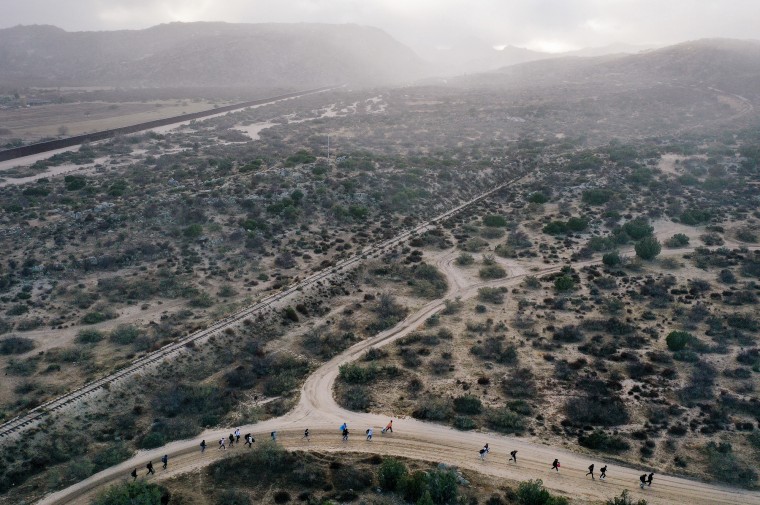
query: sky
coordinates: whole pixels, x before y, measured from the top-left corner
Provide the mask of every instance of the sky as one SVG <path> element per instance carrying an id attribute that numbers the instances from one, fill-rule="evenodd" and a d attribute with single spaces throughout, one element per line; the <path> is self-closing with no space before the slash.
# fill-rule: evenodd
<path id="1" fill-rule="evenodd" d="M 0 28 L 24 24 L 52 24 L 70 31 L 136 29 L 174 21 L 219 21 L 252 23 L 285 22 L 354 23 L 379 27 L 418 51 L 433 48 L 448 48 L 477 43 L 497 47 L 512 45 L 541 51 L 558 52 L 620 43 L 634 45 L 658 46 L 707 37 L 760 38 L 760 0 L 0 0 Z"/>

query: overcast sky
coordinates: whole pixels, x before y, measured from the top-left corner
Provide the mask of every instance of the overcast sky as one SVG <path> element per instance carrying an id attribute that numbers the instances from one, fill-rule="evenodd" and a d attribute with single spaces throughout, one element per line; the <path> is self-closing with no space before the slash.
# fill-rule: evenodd
<path id="1" fill-rule="evenodd" d="M 53 24 L 68 30 L 98 30 L 135 29 L 173 21 L 286 22 L 355 23 L 380 27 L 395 37 L 419 50 L 423 47 L 444 47 L 461 44 L 463 40 L 478 39 L 492 46 L 513 45 L 554 52 L 615 43 L 660 45 L 707 37 L 760 38 L 760 0 L 0 0 L 0 28 L 24 24 Z"/>

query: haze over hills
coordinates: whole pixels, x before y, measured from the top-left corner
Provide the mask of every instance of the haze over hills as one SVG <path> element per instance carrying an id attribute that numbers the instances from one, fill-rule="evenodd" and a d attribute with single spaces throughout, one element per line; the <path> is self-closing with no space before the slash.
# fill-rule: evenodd
<path id="1" fill-rule="evenodd" d="M 383 84 L 421 77 L 427 69 L 426 64 L 410 49 L 377 28 L 354 25 L 300 24 L 236 24 L 201 22 L 164 24 L 143 30 L 126 30 L 106 32 L 68 32 L 53 26 L 21 26 L 0 30 L 0 84 L 20 86 L 101 86 L 144 87 L 220 86 L 294 87 L 305 88 L 349 82 Z"/>
<path id="2" fill-rule="evenodd" d="M 517 87 L 567 85 L 601 85 L 620 88 L 649 86 L 662 83 L 687 86 L 712 87 L 751 98 L 760 98 L 760 88 L 757 84 L 760 77 L 760 41 L 720 39 L 702 39 L 630 55 L 622 54 L 593 57 L 563 57 L 531 62 L 505 67 L 495 72 L 459 79 L 458 83 Z"/>

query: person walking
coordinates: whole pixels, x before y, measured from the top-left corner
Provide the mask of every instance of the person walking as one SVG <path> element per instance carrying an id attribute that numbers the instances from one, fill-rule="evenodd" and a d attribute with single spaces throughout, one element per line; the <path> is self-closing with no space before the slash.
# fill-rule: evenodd
<path id="1" fill-rule="evenodd" d="M 204 452 L 206 448 L 206 444 L 205 439 L 200 443 L 201 453 L 203 453 Z"/>
<path id="2" fill-rule="evenodd" d="M 166 470 L 168 465 L 168 456 L 166 453 L 161 459 L 163 465 L 163 469 Z"/>
<path id="3" fill-rule="evenodd" d="M 275 430 L 270 433 L 271 439 L 275 444 L 277 440 L 277 432 Z"/>
<path id="4" fill-rule="evenodd" d="M 236 428 L 235 432 L 234 432 L 236 444 L 237 442 L 239 445 L 240 436 L 241 438 L 241 433 L 239 428 Z"/>
<path id="5" fill-rule="evenodd" d="M 339 428 L 340 431 L 342 432 L 347 429 L 347 424 L 345 421 Z"/>
<path id="6" fill-rule="evenodd" d="M 373 430 L 374 429 L 370 428 L 366 430 L 366 436 L 367 434 L 366 440 L 371 442 L 373 434 Z"/>
<path id="7" fill-rule="evenodd" d="M 592 476 L 592 480 L 595 480 L 594 471 L 595 466 L 596 465 L 592 464 L 588 467 L 588 473 L 584 475 L 586 476 L 590 475 Z"/>
<path id="8" fill-rule="evenodd" d="M 559 460 L 555 458 L 555 459 L 552 464 L 552 469 L 557 470 L 555 471 L 559 472 L 560 464 Z"/>
<path id="9" fill-rule="evenodd" d="M 303 439 L 305 439 L 308 441 L 310 441 L 310 433 L 308 427 L 304 432 Z"/>
<path id="10" fill-rule="evenodd" d="M 510 452 L 510 458 L 507 462 L 515 460 L 514 461 L 516 464 L 517 462 L 516 456 L 518 452 L 517 450 L 514 450 Z"/>
<path id="11" fill-rule="evenodd" d="M 226 450 L 226 440 L 225 438 L 221 438 L 219 441 L 219 449 L 224 450 Z"/>
<path id="12" fill-rule="evenodd" d="M 654 472 L 652 472 L 648 475 L 647 479 L 647 483 L 648 487 L 652 487 L 651 486 L 653 479 Z"/>
<path id="13" fill-rule="evenodd" d="M 134 468 L 130 475 L 131 475 L 132 479 L 133 477 L 133 482 L 136 481 L 137 476 L 138 476 L 137 472 L 137 468 Z"/>
<path id="14" fill-rule="evenodd" d="M 252 447 L 252 443 L 256 441 L 255 440 L 251 434 L 249 433 L 245 435 L 245 444 L 250 448 Z"/>
<path id="15" fill-rule="evenodd" d="M 646 473 L 640 476 L 640 488 L 643 489 L 646 483 L 647 475 Z"/>
<path id="16" fill-rule="evenodd" d="M 234 447 L 234 443 L 235 439 L 234 435 L 231 433 L 228 438 L 229 440 L 229 444 L 230 448 Z"/>
<path id="17" fill-rule="evenodd" d="M 149 461 L 146 466 L 146 467 L 148 471 L 146 475 L 155 474 L 152 463 L 152 461 Z"/>
<path id="18" fill-rule="evenodd" d="M 600 468 L 600 480 L 605 479 L 606 477 L 607 465 L 606 465 Z"/>
<path id="19" fill-rule="evenodd" d="M 490 452 L 489 445 L 487 442 L 484 447 L 479 451 L 480 457 L 481 460 L 484 461 L 488 453 Z"/>
<path id="20" fill-rule="evenodd" d="M 382 431 L 383 435 L 384 434 L 387 432 L 393 433 L 392 425 L 393 421 L 394 420 L 390 420 L 388 424 L 386 426 Z"/>
<path id="21" fill-rule="evenodd" d="M 349 432 L 350 431 L 346 428 L 344 428 L 342 432 L 342 439 L 344 442 L 348 442 Z"/>

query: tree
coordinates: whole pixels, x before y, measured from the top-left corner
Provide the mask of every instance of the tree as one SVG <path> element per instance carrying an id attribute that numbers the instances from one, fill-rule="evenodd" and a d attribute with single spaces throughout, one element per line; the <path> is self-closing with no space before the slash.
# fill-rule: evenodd
<path id="1" fill-rule="evenodd" d="M 169 495 L 162 487 L 152 483 L 147 483 L 143 481 L 137 481 L 112 486 L 92 501 L 92 505 L 161 505 L 163 497 Z"/>
<path id="2" fill-rule="evenodd" d="M 634 240 L 639 240 L 652 234 L 654 230 L 645 218 L 640 217 L 627 222 L 623 226 L 623 230 Z"/>
<path id="3" fill-rule="evenodd" d="M 557 291 L 563 292 L 568 291 L 573 289 L 574 283 L 572 277 L 566 275 L 562 275 L 564 276 L 558 277 L 555 281 L 554 286 Z"/>
<path id="4" fill-rule="evenodd" d="M 603 255 L 602 260 L 603 264 L 607 266 L 614 266 L 619 265 L 622 261 L 618 251 L 613 251 Z"/>
<path id="5" fill-rule="evenodd" d="M 407 475 L 408 471 L 406 465 L 402 462 L 394 458 L 384 458 L 378 472 L 378 479 L 381 489 L 388 491 L 398 491 Z"/>
<path id="6" fill-rule="evenodd" d="M 662 248 L 660 243 L 653 235 L 648 237 L 645 237 L 635 244 L 636 255 L 645 260 L 652 260 L 660 253 Z"/>
<path id="7" fill-rule="evenodd" d="M 517 502 L 520 505 L 566 505 L 570 502 L 565 498 L 552 496 L 549 491 L 544 488 L 542 480 L 538 479 L 525 482 L 521 482 L 516 492 Z"/>

